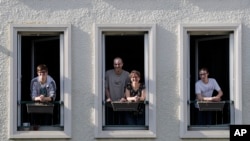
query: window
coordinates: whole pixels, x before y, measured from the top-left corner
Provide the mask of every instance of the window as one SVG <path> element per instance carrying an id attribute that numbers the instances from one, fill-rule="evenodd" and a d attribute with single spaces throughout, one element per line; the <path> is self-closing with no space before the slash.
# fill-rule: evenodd
<path id="1" fill-rule="evenodd" d="M 96 88 L 95 111 L 96 109 L 95 116 L 98 117 L 95 122 L 96 126 L 96 138 L 150 138 L 155 137 L 155 122 L 156 124 L 155 115 L 156 110 L 155 95 L 156 95 L 155 90 L 155 46 L 155 25 L 124 26 L 117 26 L 95 25 L 96 42 L 96 61 L 95 84 Z M 113 59 L 118 56 L 121 57 L 124 63 L 123 69 L 129 72 L 134 69 L 135 69 L 141 72 L 141 78 L 144 83 L 146 88 L 147 98 L 145 105 L 145 125 L 135 126 L 127 126 L 126 124 L 122 124 L 113 123 L 109 123 L 109 114 L 107 111 L 107 104 L 105 101 L 105 91 L 104 87 L 105 83 L 105 72 L 108 70 L 113 68 Z"/>
<path id="2" fill-rule="evenodd" d="M 103 32 L 104 44 L 104 51 L 105 49 L 104 58 L 105 62 L 102 62 L 106 65 L 104 69 L 106 73 L 106 71 L 114 68 L 113 65 L 113 59 L 118 56 L 122 58 L 124 63 L 123 69 L 129 72 L 133 70 L 138 70 L 141 74 L 141 78 L 140 82 L 145 84 L 144 77 L 144 48 L 146 48 L 146 45 L 144 45 L 145 40 L 148 34 L 143 32 Z M 135 124 L 139 121 L 141 125 L 136 125 L 136 124 L 129 126 L 126 122 L 126 118 L 125 118 L 129 111 L 119 111 L 113 112 L 112 104 L 109 102 L 105 102 L 105 98 L 103 98 L 103 109 L 104 107 L 103 115 L 104 113 L 103 120 L 104 124 L 103 129 L 105 130 L 121 128 L 129 129 L 131 127 L 130 129 L 148 129 L 148 121 L 144 120 L 148 118 L 148 110 L 147 101 L 139 105 L 141 108 L 141 113 L 133 117 L 137 117 Z M 139 116 L 142 120 L 137 120 Z M 103 89 L 105 89 L 104 86 L 103 84 Z"/>
<path id="3" fill-rule="evenodd" d="M 181 33 L 180 44 L 180 71 L 180 78 L 181 98 L 182 96 L 181 105 L 181 117 L 180 136 L 183 138 L 229 138 L 229 124 L 240 124 L 242 115 L 241 108 L 241 39 L 240 41 L 241 33 L 241 25 L 213 25 L 209 26 L 181 25 L 180 28 Z M 205 66 L 209 69 L 209 77 L 212 77 L 216 79 L 222 89 L 223 93 L 222 101 L 225 103 L 222 109 L 217 111 L 212 111 L 212 125 L 196 125 L 197 110 L 194 106 L 195 100 L 195 83 L 199 78 L 198 73 L 198 69 Z"/>
<path id="4" fill-rule="evenodd" d="M 10 138 L 69 138 L 71 134 L 71 122 L 65 122 L 65 120 L 70 121 L 71 117 L 71 96 L 70 67 L 70 26 L 66 25 L 50 26 L 39 26 L 11 25 L 11 42 L 12 56 L 10 70 L 11 74 L 10 83 L 11 88 L 10 101 L 10 115 L 11 119 L 10 124 Z M 43 115 L 47 115 L 51 121 L 49 121 L 49 125 L 45 125 L 39 121 L 34 121 L 34 113 L 30 113 L 26 105 L 32 103 L 30 95 L 30 83 L 32 78 L 36 76 L 36 67 L 40 64 L 46 64 L 48 68 L 48 74 L 54 78 L 57 87 L 55 100 L 49 114 L 41 114 Z M 24 128 L 23 123 L 29 123 L 31 128 Z M 37 130 L 34 132 L 27 132 L 27 130 L 32 131 Z M 39 125 L 38 129 L 35 128 Z"/>

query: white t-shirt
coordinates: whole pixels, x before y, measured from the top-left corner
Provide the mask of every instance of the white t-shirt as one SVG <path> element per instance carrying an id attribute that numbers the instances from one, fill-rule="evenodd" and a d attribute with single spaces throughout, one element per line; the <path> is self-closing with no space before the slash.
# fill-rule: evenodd
<path id="1" fill-rule="evenodd" d="M 221 90 L 221 89 L 217 82 L 214 78 L 208 78 L 208 83 L 204 84 L 206 83 L 204 83 L 200 80 L 196 82 L 195 87 L 195 91 L 196 95 L 199 94 L 200 94 L 204 97 L 212 97 L 213 92 L 214 90 L 218 91 Z"/>
<path id="2" fill-rule="evenodd" d="M 196 82 L 195 87 L 195 91 L 196 95 L 199 94 L 200 94 L 204 97 L 212 97 L 214 90 L 218 91 L 221 90 L 221 89 L 217 82 L 214 78 L 208 78 L 208 83 L 202 83 L 204 82 L 200 80 Z M 196 103 L 195 102 L 195 107 L 198 108 L 199 108 L 198 104 Z"/>

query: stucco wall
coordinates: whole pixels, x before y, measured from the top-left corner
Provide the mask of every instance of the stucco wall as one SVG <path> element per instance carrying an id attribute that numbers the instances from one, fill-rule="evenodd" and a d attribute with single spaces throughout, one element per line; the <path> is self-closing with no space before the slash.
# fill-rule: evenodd
<path id="1" fill-rule="evenodd" d="M 94 99 L 93 92 L 95 88 L 93 78 L 95 69 L 93 60 L 94 56 L 93 39 L 93 23 L 104 24 L 157 24 L 156 35 L 156 63 L 156 69 L 157 115 L 157 138 L 151 140 L 164 141 L 167 139 L 170 141 L 176 141 L 181 140 L 179 137 L 179 114 L 177 108 L 179 103 L 178 70 L 178 36 L 178 24 L 185 23 L 242 23 L 242 63 L 243 77 L 242 81 L 243 109 L 243 123 L 250 123 L 250 106 L 249 99 L 250 88 L 248 85 L 250 82 L 250 69 L 249 58 L 250 50 L 249 46 L 250 42 L 250 0 L 150 0 L 1 0 L 0 5 L 0 89 L 0 141 L 8 140 L 8 114 L 6 109 L 8 108 L 9 88 L 8 84 L 9 80 L 9 65 L 10 53 L 9 24 L 72 24 L 72 30 L 72 107 L 72 141 L 79 141 L 84 140 L 89 141 L 94 140 L 93 110 L 91 110 L 94 105 Z M 129 139 L 120 139 L 124 141 Z"/>

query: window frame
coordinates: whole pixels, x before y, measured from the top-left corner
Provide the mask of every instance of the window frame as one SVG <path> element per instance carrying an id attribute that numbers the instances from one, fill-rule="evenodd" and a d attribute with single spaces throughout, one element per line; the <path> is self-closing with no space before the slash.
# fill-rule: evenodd
<path id="1" fill-rule="evenodd" d="M 242 67 L 241 62 L 242 64 L 241 55 L 242 54 L 241 47 L 241 39 L 242 29 L 241 24 L 203 24 L 205 25 L 199 24 L 179 24 L 179 49 L 180 53 L 179 60 L 179 68 L 183 71 L 179 71 L 180 79 L 179 78 L 180 92 L 180 137 L 183 138 L 229 138 L 229 131 L 227 130 L 214 129 L 208 130 L 188 130 L 188 121 L 190 116 L 188 110 L 189 91 L 190 84 L 189 79 L 190 62 L 189 61 L 189 40 L 188 31 L 203 31 L 207 32 L 220 31 L 230 31 L 234 33 L 233 37 L 234 41 L 232 50 L 230 47 L 230 53 L 233 53 L 234 61 L 230 60 L 230 62 L 232 65 L 230 68 L 230 73 L 233 74 L 233 83 L 234 88 L 230 88 L 234 94 L 230 94 L 230 100 L 233 101 L 232 106 L 234 114 L 232 114 L 230 119 L 234 119 L 234 123 L 230 124 L 242 124 L 242 88 L 241 84 L 242 76 Z"/>
<path id="2" fill-rule="evenodd" d="M 155 28 L 156 28 L 154 24 L 127 25 L 117 25 L 107 24 L 109 25 L 103 24 L 95 24 L 94 26 L 95 40 L 94 38 L 95 56 L 95 85 L 94 89 L 95 101 L 95 138 L 155 138 L 156 136 L 156 92 L 155 85 L 156 81 L 155 68 L 156 57 L 155 54 Z M 148 47 L 145 56 L 148 61 L 147 70 L 145 70 L 145 77 L 148 82 L 148 86 L 146 86 L 146 89 L 148 97 L 147 99 L 149 104 L 149 116 L 148 123 L 149 127 L 148 130 L 125 130 L 127 129 L 121 130 L 103 130 L 103 117 L 102 111 L 104 110 L 102 105 L 103 103 L 103 85 L 106 81 L 102 79 L 104 74 L 103 69 L 104 65 L 102 60 L 104 54 L 103 50 L 102 32 L 111 32 L 113 31 L 135 31 L 133 32 L 140 31 L 144 31 L 148 33 Z M 148 71 L 147 73 L 146 75 L 146 71 Z"/>
<path id="3" fill-rule="evenodd" d="M 9 73 L 10 71 L 9 80 L 9 84 L 10 90 L 8 114 L 9 118 L 9 139 L 28 138 L 71 138 L 71 25 L 33 25 L 11 24 L 10 27 L 10 62 Z M 18 32 L 62 32 L 64 37 L 64 42 L 63 40 L 64 48 L 60 52 L 60 56 L 64 58 L 63 64 L 59 70 L 63 70 L 63 74 L 61 76 L 61 81 L 60 83 L 63 94 L 64 117 L 63 120 L 64 126 L 64 130 L 62 131 L 17 131 L 17 117 L 18 119 L 17 108 L 18 104 L 17 100 L 18 83 L 17 76 L 19 60 L 18 59 L 18 52 L 17 48 L 19 43 L 18 42 Z"/>

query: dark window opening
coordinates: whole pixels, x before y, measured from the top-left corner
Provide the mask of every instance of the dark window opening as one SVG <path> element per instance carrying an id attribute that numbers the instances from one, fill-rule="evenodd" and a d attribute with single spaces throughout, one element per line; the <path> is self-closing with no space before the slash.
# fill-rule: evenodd
<path id="1" fill-rule="evenodd" d="M 190 82 L 190 99 L 191 103 L 190 108 L 190 125 L 196 125 L 197 119 L 198 110 L 194 106 L 194 102 L 196 98 L 195 91 L 195 82 L 199 79 L 198 74 L 198 69 L 202 67 L 208 68 L 209 72 L 209 76 L 216 79 L 223 92 L 222 101 L 226 101 L 226 102 L 222 111 L 212 111 L 212 125 L 226 125 L 230 124 L 230 91 L 229 84 L 230 80 L 229 73 L 229 46 L 229 36 L 221 35 L 208 36 L 192 35 L 190 38 L 190 71 L 191 75 Z"/>
<path id="2" fill-rule="evenodd" d="M 144 63 L 145 65 L 144 56 L 144 34 L 136 35 L 132 34 L 134 35 L 105 35 L 105 71 L 110 70 L 108 69 L 113 69 L 113 59 L 116 57 L 121 57 L 123 60 L 124 66 L 123 64 L 123 69 L 129 72 L 129 74 L 132 70 L 136 70 L 140 71 L 141 75 L 141 83 L 145 83 L 144 73 Z M 120 125 L 125 126 L 127 125 L 126 120 L 126 119 L 119 117 L 123 117 L 126 113 L 126 111 L 120 111 L 113 115 L 110 114 L 110 105 L 105 105 L 105 122 L 105 127 L 111 126 L 116 127 Z M 145 113 L 144 114 L 144 124 L 141 126 L 145 126 Z M 143 103 L 143 106 L 142 106 L 145 112 L 145 107 Z"/>
<path id="3" fill-rule="evenodd" d="M 21 70 L 21 110 L 20 123 L 28 122 L 32 125 L 36 124 L 37 125 L 43 125 L 44 122 L 42 118 L 37 121 L 34 120 L 34 117 L 42 115 L 37 114 L 35 115 L 27 113 L 27 108 L 25 104 L 31 102 L 30 89 L 30 83 L 32 78 L 37 76 L 36 67 L 40 64 L 46 64 L 48 68 L 48 74 L 53 77 L 56 83 L 57 88 L 56 93 L 56 97 L 53 111 L 54 111 L 52 115 L 48 115 L 49 117 L 52 116 L 51 122 L 50 120 L 49 123 L 55 125 L 60 125 L 60 106 L 59 102 L 61 98 L 60 95 L 60 41 L 59 35 L 47 36 L 27 36 L 21 35 L 21 46 L 19 47 L 21 54 L 20 58 L 21 58 L 20 64 Z"/>

